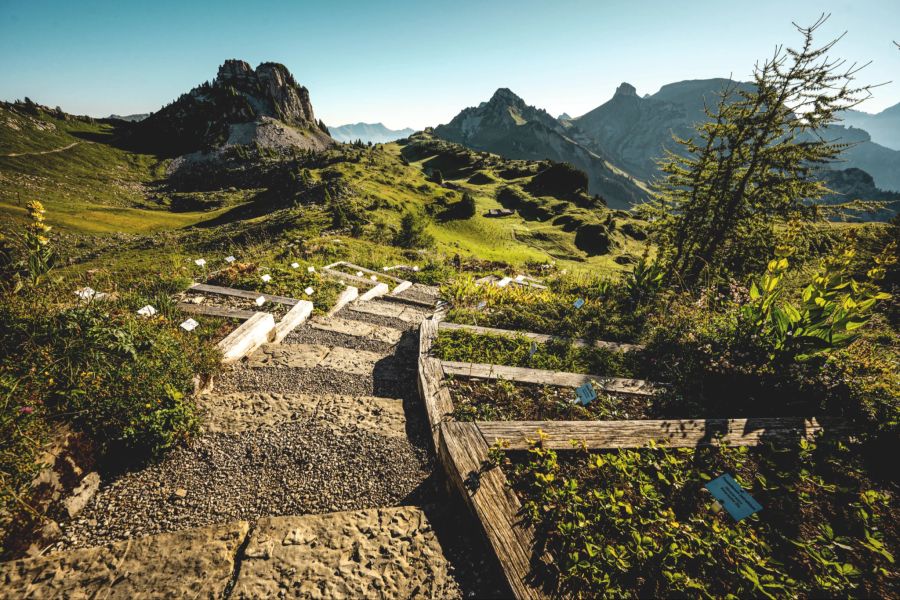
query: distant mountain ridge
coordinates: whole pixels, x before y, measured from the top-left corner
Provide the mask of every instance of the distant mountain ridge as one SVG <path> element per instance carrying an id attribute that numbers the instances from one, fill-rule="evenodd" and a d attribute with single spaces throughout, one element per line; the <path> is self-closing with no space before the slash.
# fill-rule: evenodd
<path id="1" fill-rule="evenodd" d="M 257 145 L 270 148 L 293 147 L 320 151 L 334 143 L 324 123 L 316 120 L 308 90 L 297 83 L 286 67 L 278 63 L 266 62 L 253 69 L 247 62 L 231 59 L 221 65 L 214 80 L 201 85 L 134 125 L 136 141 L 157 151 L 177 155 L 232 145 Z"/>
<path id="2" fill-rule="evenodd" d="M 873 142 L 894 150 L 900 150 L 900 103 L 875 114 L 854 110 L 846 111 L 842 119 L 845 125 L 865 130 L 870 134 Z"/>
<path id="3" fill-rule="evenodd" d="M 511 159 L 546 160 L 569 163 L 587 174 L 590 192 L 602 196 L 611 207 L 627 208 L 647 199 L 647 190 L 627 174 L 613 167 L 597 148 L 589 149 L 571 137 L 565 125 L 544 110 L 533 107 L 507 88 L 499 88 L 487 102 L 463 110 L 448 123 L 434 128 L 435 135 L 448 141 L 459 143 L 474 149 L 492 152 Z"/>
<path id="4" fill-rule="evenodd" d="M 360 140 L 365 143 L 387 143 L 408 137 L 416 131 L 411 128 L 406 128 L 398 130 L 394 130 L 387 128 L 383 123 L 368 123 L 360 122 L 358 123 L 327 127 L 331 135 L 336 141 L 347 143 L 351 143 Z"/>
<path id="5" fill-rule="evenodd" d="M 621 84 L 612 98 L 595 109 L 568 122 L 571 136 L 586 147 L 604 152 L 612 162 L 638 177 L 648 181 L 658 176 L 657 161 L 668 150 L 681 151 L 672 138 L 673 134 L 683 138 L 694 136 L 696 125 L 705 121 L 704 103 L 714 105 L 718 100 L 718 94 L 728 85 L 752 90 L 752 84 L 721 79 L 684 81 L 665 85 L 657 93 L 641 98 L 634 87 L 627 83 Z M 877 187 L 885 190 L 900 191 L 900 152 L 874 143 L 870 134 L 861 129 L 836 125 L 829 128 L 826 133 L 828 139 L 853 144 L 831 168 L 838 169 L 857 168 L 869 173 Z"/>

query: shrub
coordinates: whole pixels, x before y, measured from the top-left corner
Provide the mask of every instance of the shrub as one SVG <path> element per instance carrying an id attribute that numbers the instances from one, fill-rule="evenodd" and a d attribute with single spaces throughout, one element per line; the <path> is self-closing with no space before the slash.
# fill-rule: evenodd
<path id="1" fill-rule="evenodd" d="M 403 215 L 401 222 L 400 229 L 395 238 L 394 244 L 404 248 L 423 248 L 432 246 L 434 243 L 434 238 L 427 232 L 428 222 L 424 217 L 413 212 L 408 212 Z"/>

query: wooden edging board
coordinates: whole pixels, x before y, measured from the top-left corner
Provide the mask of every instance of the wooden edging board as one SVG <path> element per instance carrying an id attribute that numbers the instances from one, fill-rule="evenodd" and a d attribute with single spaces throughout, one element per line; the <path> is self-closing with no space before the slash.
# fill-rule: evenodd
<path id="1" fill-rule="evenodd" d="M 472 331 L 474 333 L 510 337 L 522 337 L 542 343 L 555 341 L 568 342 L 575 346 L 592 346 L 612 351 L 627 352 L 642 349 L 643 346 L 631 344 L 596 340 L 592 342 L 581 339 L 570 339 L 552 335 L 529 332 L 525 332 L 457 323 L 440 322 L 439 329 Z"/>
<path id="2" fill-rule="evenodd" d="M 189 290 L 236 297 L 252 300 L 255 300 L 262 295 L 268 302 L 273 302 L 293 306 L 297 304 L 299 300 L 292 298 L 276 295 L 219 286 L 198 283 L 194 283 L 189 288 Z"/>
<path id="3" fill-rule="evenodd" d="M 567 450 L 579 447 L 590 449 L 625 448 L 638 448 L 646 446 L 651 440 L 672 447 L 693 447 L 725 444 L 733 446 L 753 446 L 768 441 L 787 442 L 800 439 L 812 439 L 827 426 L 829 431 L 846 429 L 840 421 L 825 419 L 782 418 L 642 420 L 602 421 L 505 421 L 477 422 L 478 429 L 488 445 L 503 441 L 503 448 L 510 450 L 525 450 L 544 433 L 542 447 L 558 450 Z M 573 447 L 572 440 L 580 443 Z"/>
<path id="4" fill-rule="evenodd" d="M 651 396 L 660 390 L 661 385 L 643 380 L 610 377 L 588 374 L 572 373 L 498 365 L 449 361 L 440 361 L 444 374 L 491 380 L 500 379 L 509 381 L 568 387 L 578 387 L 587 383 L 591 383 L 604 392 L 641 396 Z"/>
<path id="5" fill-rule="evenodd" d="M 386 272 L 380 272 L 351 263 L 344 261 L 339 261 L 323 267 L 326 269 L 330 269 L 340 273 L 339 267 L 343 267 L 372 275 L 392 281 L 398 286 L 405 283 L 410 284 L 412 283 L 396 276 L 387 274 Z M 402 289 L 406 289 L 407 285 Z"/>
<path id="6" fill-rule="evenodd" d="M 607 421 L 526 421 L 461 423 L 451 419 L 453 407 L 443 374 L 458 372 L 466 375 L 529 381 L 562 385 L 578 385 L 589 380 L 636 381 L 490 365 L 443 362 L 431 356 L 442 313 L 430 319 L 423 320 L 420 328 L 419 387 L 432 429 L 437 454 L 451 482 L 459 491 L 479 521 L 515 596 L 520 600 L 546 597 L 539 586 L 531 585 L 535 560 L 546 563 L 553 559 L 546 555 L 535 557 L 533 532 L 519 521 L 520 502 L 512 491 L 502 470 L 490 467 L 487 461 L 491 445 L 502 441 L 504 449 L 515 450 L 525 449 L 544 432 L 543 446 L 560 450 L 585 447 L 589 449 L 645 447 L 650 441 L 663 443 L 670 447 L 692 447 L 724 443 L 741 446 L 753 446 L 767 441 L 788 442 L 803 438 L 812 438 L 826 427 L 830 431 L 849 432 L 849 427 L 841 419 L 793 418 L 704 419 Z M 572 439 L 582 443 L 573 446 Z M 637 382 L 641 386 L 654 384 Z"/>
<path id="7" fill-rule="evenodd" d="M 200 305 L 182 302 L 177 304 L 177 308 L 182 311 L 194 314 L 246 320 L 253 316 L 258 311 L 253 311 L 227 308 L 218 306 Z"/>

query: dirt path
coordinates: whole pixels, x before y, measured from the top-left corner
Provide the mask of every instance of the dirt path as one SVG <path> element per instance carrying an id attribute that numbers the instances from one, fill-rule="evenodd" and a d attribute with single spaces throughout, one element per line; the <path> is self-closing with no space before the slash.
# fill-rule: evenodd
<path id="1" fill-rule="evenodd" d="M 80 141 L 76 141 L 66 146 L 50 150 L 29 152 L 11 153 L 0 155 L 3 157 L 15 157 L 26 156 L 43 155 L 61 152 L 83 143 L 94 143 L 88 141 L 84 142 Z"/>

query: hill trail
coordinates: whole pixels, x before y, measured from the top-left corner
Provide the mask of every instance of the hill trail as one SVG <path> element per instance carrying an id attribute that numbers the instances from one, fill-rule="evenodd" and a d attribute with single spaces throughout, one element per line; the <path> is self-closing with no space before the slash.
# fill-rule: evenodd
<path id="1" fill-rule="evenodd" d="M 9 153 L 0 155 L 1 156 L 7 158 L 26 156 L 31 156 L 51 154 L 61 152 L 69 149 L 82 143 L 94 143 L 89 141 L 84 142 L 82 141 L 77 141 L 62 147 L 50 150 L 29 152 Z"/>
<path id="2" fill-rule="evenodd" d="M 287 595 L 313 598 L 502 596 L 506 592 L 474 521 L 458 506 L 450 505 L 436 473 L 428 428 L 416 385 L 418 324 L 433 311 L 437 289 L 418 284 L 396 296 L 350 304 L 333 316 L 313 318 L 276 345 L 265 345 L 216 380 L 214 390 L 197 398 L 204 415 L 204 431 L 188 446 L 175 450 L 159 462 L 105 483 L 76 517 L 61 524 L 63 539 L 50 555 L 0 564 L 0 577 L 6 592 L 19 598 L 102 593 L 111 597 L 132 597 L 152 590 L 187 596 L 250 598 Z"/>

